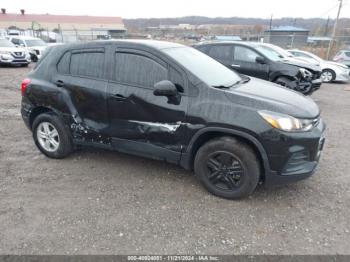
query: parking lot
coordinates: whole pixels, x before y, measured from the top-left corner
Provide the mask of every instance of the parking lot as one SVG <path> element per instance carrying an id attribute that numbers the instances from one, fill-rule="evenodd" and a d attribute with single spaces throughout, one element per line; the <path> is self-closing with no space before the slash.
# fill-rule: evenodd
<path id="1" fill-rule="evenodd" d="M 63 160 L 48 159 L 38 151 L 20 116 L 20 82 L 31 68 L 0 68 L 0 253 L 5 254 L 182 254 L 190 253 L 207 254 L 350 254 L 350 84 L 324 84 L 321 89 L 312 96 L 319 105 L 327 125 L 327 140 L 317 173 L 307 180 L 295 184 L 272 189 L 258 188 L 254 195 L 247 199 L 239 201 L 224 200 L 211 195 L 199 184 L 191 173 L 173 165 L 118 153 L 93 149 L 77 152 Z"/>

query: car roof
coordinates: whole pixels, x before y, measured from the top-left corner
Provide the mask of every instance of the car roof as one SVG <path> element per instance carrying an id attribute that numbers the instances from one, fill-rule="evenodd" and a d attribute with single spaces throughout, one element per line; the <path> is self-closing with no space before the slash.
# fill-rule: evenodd
<path id="1" fill-rule="evenodd" d="M 184 47 L 186 46 L 181 44 L 171 42 L 152 40 L 127 39 L 113 39 L 111 40 L 98 40 L 86 42 L 78 42 L 61 45 L 60 45 L 56 47 L 61 47 L 65 49 L 75 48 L 94 47 L 95 47 L 99 45 L 109 45 L 114 43 L 118 44 L 139 45 L 146 47 L 148 47 L 159 50 L 171 48 Z"/>
<path id="2" fill-rule="evenodd" d="M 264 45 L 268 46 L 273 44 L 257 42 L 238 41 L 205 41 L 200 43 L 193 45 L 196 46 L 215 45 L 219 44 L 221 45 L 230 44 L 243 45 L 241 46 L 255 47 L 260 45 Z"/>

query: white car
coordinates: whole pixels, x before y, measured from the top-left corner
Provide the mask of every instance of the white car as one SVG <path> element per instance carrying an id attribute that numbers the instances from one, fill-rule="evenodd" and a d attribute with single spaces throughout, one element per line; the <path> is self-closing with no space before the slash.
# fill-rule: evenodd
<path id="1" fill-rule="evenodd" d="M 14 45 L 19 46 L 24 48 L 30 53 L 32 61 L 36 62 L 41 58 L 42 54 L 45 50 L 47 48 L 47 44 L 42 40 L 41 39 L 27 36 L 10 36 L 9 39 Z"/>
<path id="2" fill-rule="evenodd" d="M 31 61 L 29 53 L 23 48 L 19 47 L 17 47 L 10 42 L 6 39 L 4 38 L 0 38 L 0 64 L 3 65 L 15 65 L 28 66 L 28 65 Z"/>
<path id="3" fill-rule="evenodd" d="M 348 67 L 346 65 L 339 63 L 324 60 L 317 56 L 309 52 L 294 49 L 292 50 L 288 50 L 290 53 L 297 57 L 301 57 L 302 58 L 307 59 L 315 64 L 319 64 L 322 70 L 322 74 L 321 77 L 323 81 L 323 82 L 342 81 L 350 81 L 350 71 Z"/>

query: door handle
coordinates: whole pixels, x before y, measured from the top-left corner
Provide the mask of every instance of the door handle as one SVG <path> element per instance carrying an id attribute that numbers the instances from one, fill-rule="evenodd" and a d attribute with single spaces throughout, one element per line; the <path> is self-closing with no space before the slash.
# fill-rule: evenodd
<path id="1" fill-rule="evenodd" d="M 114 100 L 122 102 L 126 100 L 127 98 L 124 96 L 120 94 L 116 94 L 112 96 Z"/>
<path id="2" fill-rule="evenodd" d="M 232 64 L 231 67 L 239 68 L 242 67 L 238 64 Z"/>
<path id="3" fill-rule="evenodd" d="M 55 83 L 57 87 L 63 87 L 64 86 L 64 82 L 61 80 L 57 80 Z"/>

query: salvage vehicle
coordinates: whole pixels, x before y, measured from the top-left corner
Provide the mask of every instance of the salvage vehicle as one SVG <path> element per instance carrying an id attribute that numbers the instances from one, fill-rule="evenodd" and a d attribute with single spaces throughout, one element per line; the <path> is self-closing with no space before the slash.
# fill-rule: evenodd
<path id="1" fill-rule="evenodd" d="M 319 64 L 322 70 L 322 74 L 321 77 L 323 82 L 327 83 L 335 81 L 350 81 L 350 70 L 347 66 L 343 64 L 330 61 L 323 60 L 323 59 L 309 52 L 304 51 L 295 49 L 291 50 L 287 50 L 296 57 L 300 57 L 309 59 L 315 63 L 315 64 Z"/>
<path id="2" fill-rule="evenodd" d="M 0 65 L 14 65 L 27 66 L 29 65 L 31 61 L 30 56 L 26 50 L 22 48 L 18 48 L 14 46 L 11 42 L 4 38 L 0 38 Z"/>
<path id="3" fill-rule="evenodd" d="M 25 48 L 29 53 L 33 62 L 37 62 L 41 57 L 43 53 L 47 47 L 47 45 L 44 41 L 39 38 L 32 37 L 28 36 L 10 36 L 9 39 L 15 46 Z"/>
<path id="4" fill-rule="evenodd" d="M 49 49 L 21 85 L 22 100 L 21 113 L 25 123 L 32 133 L 35 144 L 42 153 L 51 158 L 64 158 L 76 148 L 83 146 L 93 146 L 169 162 L 193 171 L 209 192 L 224 198 L 235 199 L 245 197 L 252 193 L 260 182 L 268 186 L 291 182 L 306 178 L 315 172 L 323 146 L 325 124 L 321 118 L 318 106 L 308 97 L 275 84 L 254 78 L 242 77 L 196 49 L 178 44 L 151 40 L 113 40 L 55 46 Z"/>
<path id="5" fill-rule="evenodd" d="M 343 64 L 350 68 L 350 50 L 340 50 L 335 56 L 333 59 L 334 62 L 335 60 L 335 62 Z"/>
<path id="6" fill-rule="evenodd" d="M 322 82 L 320 78 L 321 74 L 320 67 L 298 60 L 290 58 L 286 58 L 282 56 L 272 48 L 266 44 L 262 43 L 235 41 L 228 41 L 224 42 L 205 42 L 192 46 L 210 56 L 229 68 L 242 74 L 259 78 L 270 81 L 297 91 L 305 95 L 309 95 L 320 88 Z"/>

